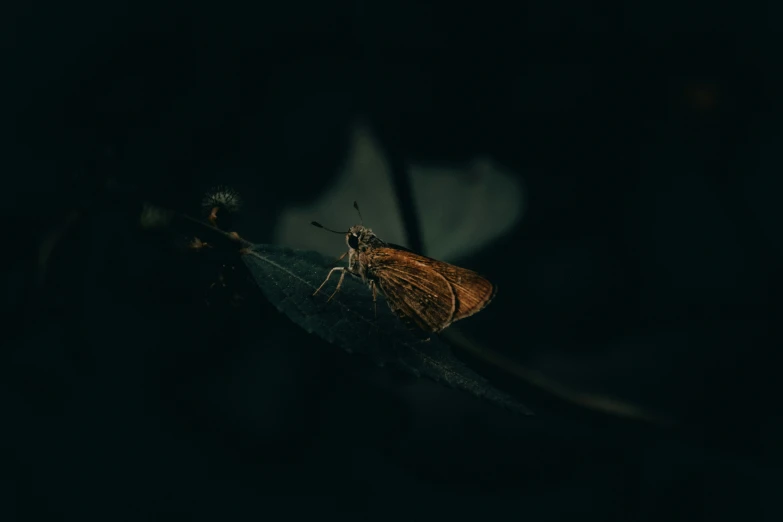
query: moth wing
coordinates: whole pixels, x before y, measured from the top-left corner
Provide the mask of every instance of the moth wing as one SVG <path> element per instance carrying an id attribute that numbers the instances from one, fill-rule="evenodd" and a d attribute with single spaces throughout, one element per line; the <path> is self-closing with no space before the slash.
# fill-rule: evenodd
<path id="1" fill-rule="evenodd" d="M 416 254 L 417 256 L 420 255 L 415 253 L 415 252 L 404 246 L 392 243 L 385 243 L 385 245 L 396 250 L 400 250 Z"/>
<path id="2" fill-rule="evenodd" d="M 443 262 L 436 262 L 433 268 L 449 282 L 455 295 L 455 310 L 451 321 L 456 321 L 470 316 L 480 311 L 488 305 L 494 297 L 496 292 L 496 287 L 489 281 L 475 272 Z"/>
<path id="3" fill-rule="evenodd" d="M 451 324 L 455 309 L 455 294 L 446 278 L 432 268 L 430 259 L 425 257 L 392 248 L 381 247 L 373 249 L 366 259 L 368 267 L 386 298 L 392 311 L 403 319 L 413 321 L 422 329 L 429 332 L 437 332 Z"/>

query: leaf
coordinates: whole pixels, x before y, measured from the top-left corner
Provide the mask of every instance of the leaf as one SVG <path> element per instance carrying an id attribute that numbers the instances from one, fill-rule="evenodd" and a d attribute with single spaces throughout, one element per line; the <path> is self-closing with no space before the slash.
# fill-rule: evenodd
<path id="1" fill-rule="evenodd" d="M 262 292 L 272 304 L 302 328 L 350 352 L 367 354 L 379 365 L 391 364 L 417 376 L 423 376 L 491 401 L 515 412 L 526 414 L 532 413 L 517 400 L 490 385 L 484 378 L 471 370 L 453 355 L 449 347 L 434 335 L 428 340 L 423 340 L 418 332 L 408 329 L 390 310 L 382 295 L 378 295 L 377 318 L 369 288 L 347 273 L 341 289 L 330 303 L 326 301 L 336 287 L 340 274 L 335 272 L 330 280 L 316 296 L 311 296 L 334 265 L 334 260 L 312 251 L 304 251 L 270 245 L 251 245 L 244 249 L 242 257 Z"/>

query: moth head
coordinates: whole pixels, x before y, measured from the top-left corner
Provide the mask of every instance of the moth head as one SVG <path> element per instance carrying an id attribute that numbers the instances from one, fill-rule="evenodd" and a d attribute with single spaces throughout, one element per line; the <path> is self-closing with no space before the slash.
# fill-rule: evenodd
<path id="1" fill-rule="evenodd" d="M 346 242 L 349 248 L 354 249 L 358 249 L 360 244 L 365 241 L 365 239 L 368 235 L 372 234 L 370 230 L 361 225 L 358 225 L 351 227 L 346 235 Z"/>
<path id="2" fill-rule="evenodd" d="M 357 250 L 361 244 L 365 244 L 375 237 L 371 230 L 360 224 L 350 227 L 347 233 L 325 227 L 319 223 L 314 221 L 310 223 L 316 227 L 321 228 L 333 233 L 346 234 L 346 243 L 351 250 Z M 362 220 L 358 205 L 355 201 L 354 203 L 354 207 L 359 214 L 360 219 Z"/>

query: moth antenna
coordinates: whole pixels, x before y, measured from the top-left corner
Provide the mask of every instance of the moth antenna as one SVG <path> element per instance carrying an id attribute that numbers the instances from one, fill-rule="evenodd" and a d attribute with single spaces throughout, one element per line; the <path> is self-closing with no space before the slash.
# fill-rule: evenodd
<path id="1" fill-rule="evenodd" d="M 363 218 L 359 209 L 359 207 L 357 201 L 354 201 L 353 205 L 357 212 L 360 218 L 360 222 L 363 227 Z"/>
<path id="2" fill-rule="evenodd" d="M 315 221 L 312 221 L 311 224 L 312 225 L 316 227 L 321 228 L 330 232 L 335 233 L 341 234 L 345 234 L 349 231 L 339 231 L 328 228 L 319 223 Z"/>

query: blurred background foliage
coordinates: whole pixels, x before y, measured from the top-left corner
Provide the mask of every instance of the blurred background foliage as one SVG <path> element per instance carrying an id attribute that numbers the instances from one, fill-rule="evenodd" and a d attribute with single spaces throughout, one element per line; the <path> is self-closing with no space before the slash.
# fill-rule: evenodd
<path id="1" fill-rule="evenodd" d="M 364 519 L 514 517 L 530 520 L 780 520 L 780 350 L 781 160 L 773 154 L 781 141 L 780 6 L 774 4 L 555 1 L 521 3 L 375 2 L 249 4 L 165 2 L 19 3 L 2 8 L 3 82 L 5 273 L 3 360 L 3 520 L 213 520 L 310 515 Z M 297 329 L 252 290 L 240 272 L 225 291 L 208 287 L 234 258 L 219 252 L 196 258 L 165 239 L 138 229 L 139 211 L 144 200 L 195 215 L 204 191 L 217 183 L 235 186 L 247 204 L 236 230 L 253 242 L 287 243 L 340 255 L 342 239 L 305 225 L 312 218 L 338 229 L 356 223 L 351 203 L 360 200 L 366 224 L 387 238 L 485 273 L 501 287 L 495 303 L 460 327 L 482 350 L 536 372 L 577 395 L 611 397 L 675 420 L 666 428 L 585 407 L 549 393 L 479 356 L 464 360 L 533 407 L 538 416 L 523 420 L 465 394 L 375 367 Z M 242 291 L 242 306 L 233 306 L 233 290 Z"/>

